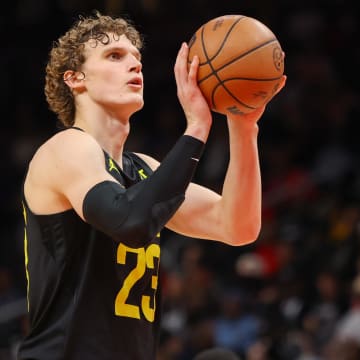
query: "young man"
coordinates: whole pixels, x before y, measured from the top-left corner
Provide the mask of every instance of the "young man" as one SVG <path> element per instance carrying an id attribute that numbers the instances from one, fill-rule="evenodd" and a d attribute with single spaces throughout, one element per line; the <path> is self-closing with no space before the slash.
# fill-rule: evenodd
<path id="1" fill-rule="evenodd" d="M 70 29 L 53 47 L 47 67 L 45 92 L 51 109 L 56 113 L 67 129 L 56 134 L 40 147 L 30 163 L 24 186 L 25 253 L 30 331 L 19 350 L 19 359 L 54 360 L 132 360 L 155 360 L 156 336 L 159 326 L 159 306 L 158 270 L 160 258 L 159 232 L 165 226 L 182 234 L 197 238 L 218 240 L 231 245 L 241 245 L 255 241 L 259 233 L 261 220 L 261 187 L 257 145 L 258 121 L 264 109 L 260 109 L 249 115 L 233 118 L 229 115 L 230 148 L 231 156 L 222 195 L 190 182 L 208 136 L 212 121 L 211 112 L 196 83 L 198 60 L 195 56 L 188 72 L 187 65 L 188 46 L 183 43 L 177 57 L 175 71 L 179 100 L 183 108 L 187 122 L 186 130 L 161 164 L 145 154 L 122 153 L 130 128 L 130 116 L 143 107 L 143 82 L 141 58 L 141 39 L 135 28 L 123 19 L 98 15 L 94 17 L 83 18 Z"/>

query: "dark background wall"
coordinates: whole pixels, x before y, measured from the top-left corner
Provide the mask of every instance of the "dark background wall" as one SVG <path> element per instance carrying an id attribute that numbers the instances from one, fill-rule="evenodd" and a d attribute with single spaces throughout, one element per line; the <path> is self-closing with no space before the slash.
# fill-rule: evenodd
<path id="1" fill-rule="evenodd" d="M 220 2 L 200 0 L 167 1 L 163 0 L 104 1 L 92 0 L 19 0 L 3 3 L 0 15 L 1 40 L 0 45 L 0 107 L 2 111 L 0 138 L 0 200 L 0 343 L 5 359 L 9 359 L 9 349 L 14 352 L 19 339 L 26 333 L 26 316 L 21 316 L 25 286 L 22 247 L 23 235 L 20 190 L 27 163 L 37 147 L 57 130 L 55 115 L 48 110 L 43 92 L 45 67 L 50 46 L 81 14 L 88 15 L 93 10 L 130 17 L 145 36 L 144 61 L 145 91 L 145 108 L 133 117 L 127 149 L 147 153 L 159 159 L 165 155 L 186 126 L 177 100 L 173 68 L 178 48 L 206 21 L 223 14 L 242 14 L 257 18 L 270 27 L 277 36 L 286 54 L 285 69 L 288 79 L 285 90 L 272 101 L 260 123 L 259 145 L 262 170 L 264 199 L 262 233 L 255 244 L 239 248 L 184 238 L 165 231 L 163 243 L 163 284 L 165 291 L 164 320 L 159 359 L 189 359 L 203 348 L 221 344 L 234 349 L 246 359 L 255 359 L 254 353 L 264 352 L 263 359 L 299 359 L 307 353 L 313 354 L 313 359 L 351 359 L 351 355 L 336 355 L 340 348 L 343 354 L 352 353 L 359 359 L 359 337 L 349 343 L 337 342 L 341 320 L 354 307 L 360 291 L 355 285 L 360 269 L 359 245 L 360 189 L 359 148 L 359 18 L 353 2 L 336 0 L 324 1 L 239 1 L 231 0 Z M 228 158 L 226 121 L 222 116 L 214 114 L 215 120 L 207 148 L 196 175 L 196 181 L 220 192 Z M 10 303 L 14 316 L 9 319 L 2 317 Z M 236 335 L 233 343 L 226 331 Z M 224 305 L 233 304 L 231 310 Z"/>

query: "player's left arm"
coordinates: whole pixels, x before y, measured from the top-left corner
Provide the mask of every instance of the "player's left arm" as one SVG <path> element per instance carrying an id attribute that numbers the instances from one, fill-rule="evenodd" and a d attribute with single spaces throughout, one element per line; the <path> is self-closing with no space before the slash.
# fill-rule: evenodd
<path id="1" fill-rule="evenodd" d="M 242 115 L 228 115 L 228 121 L 230 152 L 230 158 L 221 195 L 194 183 L 190 183 L 186 191 L 184 202 L 167 224 L 168 228 L 178 233 L 196 238 L 216 240 L 232 245 L 243 245 L 256 241 L 261 228 L 261 177 L 257 142 L 258 132 L 258 121 L 265 110 L 264 106 L 248 114 Z M 159 165 L 157 161 L 146 155 L 138 154 L 154 169 Z M 278 92 L 282 89 L 287 78 L 284 76 Z"/>
<path id="2" fill-rule="evenodd" d="M 261 183 L 256 141 L 257 133 L 257 125 L 233 123 L 229 121 L 231 127 L 230 132 L 230 160 L 221 195 L 209 189 L 194 183 L 190 183 L 186 191 L 185 200 L 175 214 L 167 224 L 168 228 L 180 234 L 196 238 L 216 240 L 233 245 L 241 245 L 255 241 L 260 230 L 261 222 Z M 139 154 L 154 170 L 160 164 L 152 158 Z"/>

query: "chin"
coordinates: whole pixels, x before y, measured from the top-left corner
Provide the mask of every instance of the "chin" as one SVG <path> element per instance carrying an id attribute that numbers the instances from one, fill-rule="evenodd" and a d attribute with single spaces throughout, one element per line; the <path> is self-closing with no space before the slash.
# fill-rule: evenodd
<path id="1" fill-rule="evenodd" d="M 115 104 L 113 104 L 116 108 L 124 110 L 126 109 L 126 112 L 130 113 L 134 113 L 142 109 L 144 105 L 144 100 L 142 96 L 143 95 L 137 94 L 136 96 L 132 96 L 125 99 L 122 99 L 122 101 Z"/>
<path id="2" fill-rule="evenodd" d="M 135 111 L 137 111 L 141 110 L 144 106 L 144 101 L 142 97 L 141 100 L 140 100 L 135 103 L 134 104 Z"/>

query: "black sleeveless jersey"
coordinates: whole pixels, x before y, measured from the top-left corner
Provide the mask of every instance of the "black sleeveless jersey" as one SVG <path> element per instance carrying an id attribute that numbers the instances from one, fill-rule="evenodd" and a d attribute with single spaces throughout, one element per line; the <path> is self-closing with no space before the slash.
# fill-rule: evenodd
<path id="1" fill-rule="evenodd" d="M 72 210 L 49 215 L 34 215 L 23 198 L 25 226 L 25 265 L 28 288 L 28 305 L 30 325 L 30 332 L 23 340 L 19 350 L 18 360 L 154 360 L 159 326 L 159 320 L 160 294 L 158 288 L 158 276 L 160 256 L 159 234 L 154 238 L 150 238 L 145 248 L 134 248 L 130 238 L 117 243 L 85 222 Z M 123 153 L 124 172 L 105 152 L 106 168 L 124 187 L 128 187 L 150 175 L 152 170 L 138 157 L 132 153 Z"/>

